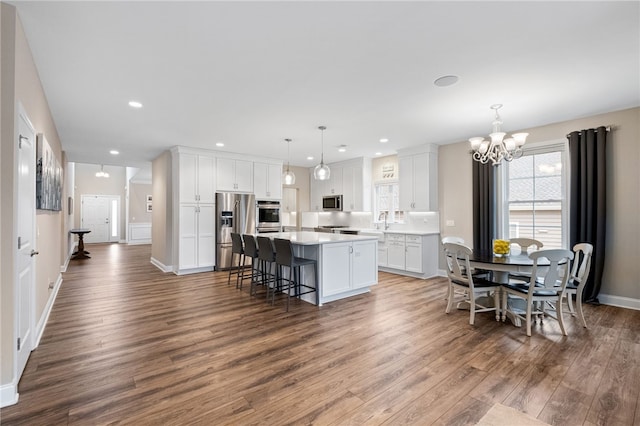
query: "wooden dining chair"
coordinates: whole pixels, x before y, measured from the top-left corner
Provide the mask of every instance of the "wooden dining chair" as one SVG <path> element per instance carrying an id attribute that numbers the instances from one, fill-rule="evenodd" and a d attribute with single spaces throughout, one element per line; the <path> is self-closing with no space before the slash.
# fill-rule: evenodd
<path id="1" fill-rule="evenodd" d="M 476 312 L 482 312 L 495 311 L 496 322 L 500 320 L 500 297 L 501 285 L 473 275 L 465 272 L 472 270 L 470 264 L 469 258 L 472 253 L 471 249 L 461 244 L 453 243 L 444 243 L 443 245 L 446 258 L 447 258 L 447 273 L 449 281 L 449 288 L 447 306 L 445 312 L 449 314 L 456 298 L 459 304 L 465 302 L 469 304 L 470 316 L 469 324 L 474 325 Z M 478 299 L 480 295 L 492 295 L 493 301 L 493 307 Z"/>
<path id="2" fill-rule="evenodd" d="M 532 317 L 535 316 L 541 319 L 545 316 L 552 317 L 558 321 L 563 335 L 567 335 L 563 319 L 562 306 L 566 291 L 566 286 L 569 278 L 570 264 L 575 255 L 572 251 L 564 249 L 537 250 L 528 255 L 533 261 L 532 272 L 528 283 L 513 283 L 503 284 L 502 313 L 502 320 L 505 321 L 507 312 L 526 322 L 526 330 L 527 336 L 531 336 Z M 524 317 L 521 310 L 513 308 L 509 301 L 509 296 L 525 300 L 526 309 Z M 547 270 L 539 276 L 538 262 L 545 257 L 549 262 L 548 266 L 541 266 L 539 270 Z M 549 311 L 545 310 L 545 305 L 552 302 L 555 306 L 555 316 Z"/>
<path id="3" fill-rule="evenodd" d="M 572 300 L 574 295 L 576 300 L 577 313 L 583 324 L 584 328 L 588 328 L 586 322 L 584 315 L 582 303 L 582 296 L 583 290 L 589 275 L 593 250 L 593 245 L 586 243 L 579 243 L 573 246 L 574 255 L 573 268 L 566 287 L 566 299 L 570 313 L 574 316 L 576 315 Z"/>

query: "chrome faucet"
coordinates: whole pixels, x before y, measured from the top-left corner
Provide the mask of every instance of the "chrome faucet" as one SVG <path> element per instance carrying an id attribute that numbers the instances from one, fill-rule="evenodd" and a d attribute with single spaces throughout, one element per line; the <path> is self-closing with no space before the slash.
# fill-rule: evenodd
<path id="1" fill-rule="evenodd" d="M 389 226 L 388 222 L 387 224 L 388 212 L 384 212 L 384 228 L 386 231 L 389 227 Z"/>

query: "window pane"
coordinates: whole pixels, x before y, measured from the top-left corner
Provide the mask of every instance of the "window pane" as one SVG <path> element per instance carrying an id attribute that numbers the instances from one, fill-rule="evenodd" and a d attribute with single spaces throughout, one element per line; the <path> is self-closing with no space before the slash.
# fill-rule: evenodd
<path id="1" fill-rule="evenodd" d="M 526 155 L 509 163 L 505 174 L 507 178 L 505 231 L 509 238 L 533 238 L 542 242 L 545 248 L 563 248 L 563 221 L 562 209 L 566 199 L 564 193 L 565 189 L 562 165 L 562 151 L 547 153 Z"/>

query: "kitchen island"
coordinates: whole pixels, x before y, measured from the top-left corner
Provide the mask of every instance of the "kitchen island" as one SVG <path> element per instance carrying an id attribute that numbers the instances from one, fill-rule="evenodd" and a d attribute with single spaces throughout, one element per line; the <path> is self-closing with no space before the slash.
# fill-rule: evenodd
<path id="1" fill-rule="evenodd" d="M 270 233 L 264 235 L 270 238 L 281 238 L 291 241 L 296 256 L 316 260 L 318 267 L 318 282 L 313 273 L 313 268 L 307 266 L 303 271 L 303 282 L 313 285 L 319 290 L 318 294 L 311 293 L 302 296 L 303 300 L 320 305 L 329 302 L 363 293 L 369 292 L 371 286 L 377 284 L 378 278 L 377 244 L 379 239 L 375 236 L 366 236 L 323 233 L 301 231 L 297 232 Z"/>

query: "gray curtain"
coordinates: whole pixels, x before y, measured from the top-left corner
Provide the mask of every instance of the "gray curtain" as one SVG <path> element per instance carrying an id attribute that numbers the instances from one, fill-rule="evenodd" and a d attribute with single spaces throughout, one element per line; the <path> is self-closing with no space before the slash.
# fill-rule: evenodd
<path id="1" fill-rule="evenodd" d="M 594 248 L 590 274 L 583 292 L 583 302 L 599 304 L 597 297 L 600 291 L 605 257 L 606 201 L 606 148 L 607 130 L 604 126 L 594 129 L 575 131 L 568 135 L 571 173 L 570 182 L 570 247 L 583 241 L 592 244 Z"/>
<path id="2" fill-rule="evenodd" d="M 473 182 L 473 242 L 474 250 L 478 250 L 490 253 L 492 250 L 492 241 L 495 237 L 496 225 L 496 216 L 495 177 L 495 167 L 489 164 L 483 164 L 472 160 L 473 164 L 472 168 Z"/>

